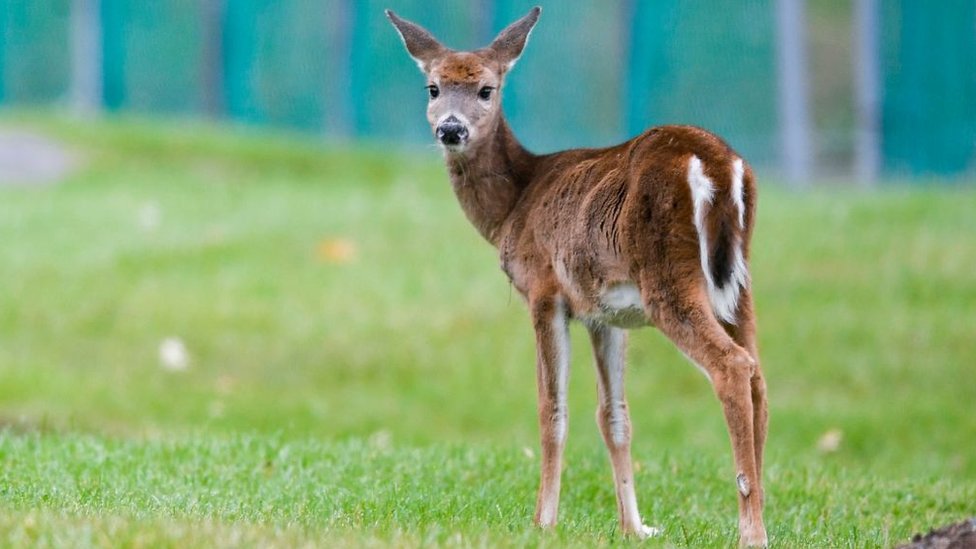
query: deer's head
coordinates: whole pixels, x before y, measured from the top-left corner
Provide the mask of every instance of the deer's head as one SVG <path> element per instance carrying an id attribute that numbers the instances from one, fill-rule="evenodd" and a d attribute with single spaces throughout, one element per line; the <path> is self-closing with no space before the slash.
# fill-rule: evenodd
<path id="1" fill-rule="evenodd" d="M 489 46 L 472 52 L 458 52 L 445 47 L 425 29 L 401 18 L 388 9 L 386 14 L 399 33 L 408 51 L 427 78 L 427 93 L 429 97 L 427 117 L 437 142 L 449 153 L 461 153 L 474 146 L 493 133 L 501 117 L 501 91 L 505 76 L 518 59 L 542 10 L 536 6 L 525 16 L 502 31 Z"/>

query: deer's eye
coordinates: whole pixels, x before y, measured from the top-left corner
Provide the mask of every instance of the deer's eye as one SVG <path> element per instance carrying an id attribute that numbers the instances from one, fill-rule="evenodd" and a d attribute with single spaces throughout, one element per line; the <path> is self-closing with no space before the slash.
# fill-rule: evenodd
<path id="1" fill-rule="evenodd" d="M 479 90 L 478 95 L 481 99 L 486 100 L 490 99 L 493 88 L 489 86 L 485 86 Z"/>
<path id="2" fill-rule="evenodd" d="M 427 87 L 429 94 L 430 99 L 436 99 L 439 95 L 439 90 L 438 86 L 434 85 L 429 85 Z"/>

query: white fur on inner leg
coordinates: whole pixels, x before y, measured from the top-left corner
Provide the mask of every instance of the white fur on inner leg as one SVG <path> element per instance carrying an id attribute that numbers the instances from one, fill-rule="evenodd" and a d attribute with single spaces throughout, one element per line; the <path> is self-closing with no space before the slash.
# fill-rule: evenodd
<path id="1" fill-rule="evenodd" d="M 557 440 L 562 444 L 565 440 L 567 435 L 568 411 L 567 397 L 570 359 L 569 354 L 570 344 L 568 336 L 567 319 L 567 313 L 565 303 L 560 299 L 556 304 L 552 327 L 555 349 L 555 356 L 554 373 L 556 377 L 556 385 L 557 391 L 554 415 L 554 433 Z"/>
<path id="2" fill-rule="evenodd" d="M 562 299 L 557 299 L 550 325 L 554 355 L 551 371 L 555 378 L 556 395 L 551 417 L 553 438 L 560 447 L 565 443 L 567 432 L 568 408 L 567 400 L 569 369 L 569 343 L 566 306 Z M 543 481 L 543 491 L 540 495 L 538 519 L 540 526 L 547 527 L 555 525 L 557 521 L 560 484 L 560 476 L 558 467 L 555 478 Z"/>
<path id="3" fill-rule="evenodd" d="M 613 443 L 619 446 L 629 442 L 629 421 L 626 409 L 626 398 L 624 388 L 625 365 L 624 348 L 625 335 L 622 330 L 606 327 L 601 352 L 606 371 L 607 386 L 604 390 L 605 394 L 601 395 L 601 404 L 608 415 L 610 437 Z"/>
<path id="4" fill-rule="evenodd" d="M 625 354 L 624 350 L 625 336 L 623 329 L 603 327 L 604 331 L 600 347 L 597 351 L 606 370 L 604 374 L 607 383 L 599 395 L 601 407 L 607 415 L 606 419 L 609 424 L 609 439 L 616 448 L 610 448 L 610 453 L 619 452 L 625 448 L 628 453 L 626 457 L 629 461 L 630 426 L 626 408 L 626 399 L 624 386 L 625 366 Z M 620 478 L 614 466 L 614 480 L 621 505 L 621 520 L 629 532 L 642 539 L 659 535 L 660 529 L 644 525 L 639 513 L 633 476 L 626 479 Z"/>

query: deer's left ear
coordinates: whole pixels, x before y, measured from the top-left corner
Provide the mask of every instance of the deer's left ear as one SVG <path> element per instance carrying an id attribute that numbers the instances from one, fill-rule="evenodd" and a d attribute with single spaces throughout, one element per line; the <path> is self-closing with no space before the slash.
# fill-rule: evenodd
<path id="1" fill-rule="evenodd" d="M 498 59 L 504 67 L 506 71 L 511 69 L 522 54 L 530 34 L 537 22 L 542 10 L 536 5 L 527 15 L 505 28 L 494 40 L 488 48 L 494 51 Z"/>
<path id="2" fill-rule="evenodd" d="M 401 18 L 390 10 L 385 10 L 386 14 L 398 32 L 408 51 L 425 75 L 429 71 L 431 63 L 445 52 L 446 48 L 437 41 L 430 32 L 416 24 Z"/>

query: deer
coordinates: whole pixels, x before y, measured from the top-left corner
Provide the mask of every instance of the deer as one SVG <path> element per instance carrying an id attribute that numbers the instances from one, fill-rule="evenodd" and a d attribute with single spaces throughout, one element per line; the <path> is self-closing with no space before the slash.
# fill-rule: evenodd
<path id="1" fill-rule="evenodd" d="M 436 143 L 442 149 L 452 188 L 466 217 L 482 237 L 499 251 L 501 268 L 526 303 L 535 335 L 541 467 L 534 522 L 545 530 L 557 525 L 563 453 L 568 427 L 569 321 L 582 322 L 592 342 L 598 389 L 597 423 L 610 457 L 621 533 L 642 538 L 661 534 L 660 529 L 645 525 L 638 510 L 631 453 L 632 427 L 624 386 L 628 330 L 649 326 L 657 328 L 705 374 L 722 406 L 731 442 L 739 513 L 739 541 L 742 546 L 767 546 L 763 517 L 762 463 L 768 420 L 766 385 L 758 356 L 755 318 L 748 261 L 756 211 L 756 184 L 752 168 L 720 137 L 694 126 L 669 125 L 654 127 L 628 141 L 608 148 L 572 149 L 545 155 L 532 154 L 519 143 L 503 114 L 501 98 L 505 78 L 520 57 L 542 12 L 539 6 L 501 31 L 489 46 L 472 51 L 449 50 L 424 28 L 385 10 L 407 50 L 427 79 L 427 117 Z"/>

